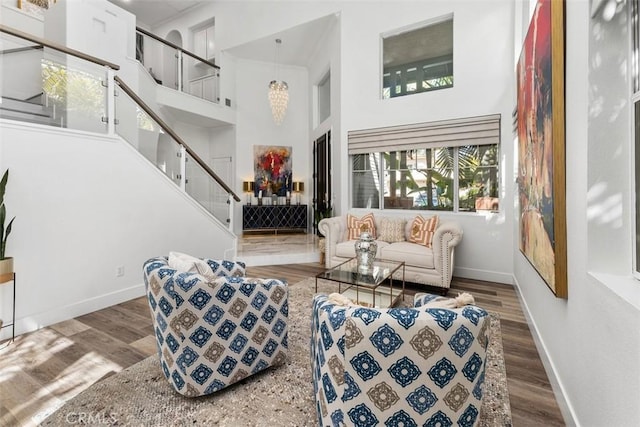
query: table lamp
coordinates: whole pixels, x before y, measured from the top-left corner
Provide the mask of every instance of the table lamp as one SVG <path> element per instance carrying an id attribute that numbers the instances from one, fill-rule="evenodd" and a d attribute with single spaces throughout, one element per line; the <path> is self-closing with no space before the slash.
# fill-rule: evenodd
<path id="1" fill-rule="evenodd" d="M 293 192 L 296 193 L 296 204 L 300 205 L 300 195 L 304 190 L 304 182 L 296 181 L 294 182 L 293 183 Z"/>
<path id="2" fill-rule="evenodd" d="M 252 194 L 254 191 L 254 182 L 252 181 L 244 181 L 243 184 L 243 192 L 248 193 L 247 200 L 247 205 L 251 205 L 252 196 L 251 192 Z"/>

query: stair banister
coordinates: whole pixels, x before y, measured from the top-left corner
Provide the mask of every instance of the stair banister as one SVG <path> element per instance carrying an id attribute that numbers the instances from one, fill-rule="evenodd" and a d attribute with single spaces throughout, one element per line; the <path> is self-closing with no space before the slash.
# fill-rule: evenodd
<path id="1" fill-rule="evenodd" d="M 185 149 L 185 150 L 196 162 L 201 167 L 237 202 L 241 201 L 238 195 L 212 170 L 182 139 L 131 89 L 117 76 L 113 78 L 123 91 L 150 117 L 157 122 L 159 126 Z"/>
<path id="2" fill-rule="evenodd" d="M 136 27 L 137 31 L 151 38 L 175 49 L 189 56 L 218 70 L 221 68 L 214 63 L 213 63 L 175 44 L 163 39 L 160 37 L 140 27 Z"/>

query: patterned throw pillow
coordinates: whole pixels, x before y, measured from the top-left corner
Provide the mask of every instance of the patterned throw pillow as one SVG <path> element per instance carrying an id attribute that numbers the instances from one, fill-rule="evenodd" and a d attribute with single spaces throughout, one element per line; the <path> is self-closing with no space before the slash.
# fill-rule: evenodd
<path id="1" fill-rule="evenodd" d="M 396 219 L 392 218 L 383 217 L 380 222 L 380 226 L 377 230 L 379 234 L 378 240 L 384 241 L 390 243 L 405 241 L 405 232 L 406 220 L 401 218 Z"/>
<path id="2" fill-rule="evenodd" d="M 417 215 L 414 219 L 409 237 L 409 241 L 415 243 L 428 247 L 432 247 L 432 242 L 433 236 L 438 225 L 438 216 L 435 215 L 428 219 L 426 219 L 420 215 Z"/>
<path id="3" fill-rule="evenodd" d="M 355 240 L 359 238 L 361 233 L 365 231 L 371 234 L 372 238 L 376 240 L 376 231 L 374 218 L 373 213 L 365 214 L 362 218 L 358 218 L 353 215 L 349 214 L 347 216 L 347 220 L 348 240 Z"/>

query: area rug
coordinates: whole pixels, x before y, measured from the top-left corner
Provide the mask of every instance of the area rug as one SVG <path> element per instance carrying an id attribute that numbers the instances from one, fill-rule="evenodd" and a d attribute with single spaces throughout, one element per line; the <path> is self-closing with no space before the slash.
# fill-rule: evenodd
<path id="1" fill-rule="evenodd" d="M 162 374 L 157 356 L 152 356 L 92 386 L 67 402 L 40 425 L 46 426 L 57 426 L 69 424 L 135 426 L 183 426 L 192 425 L 241 427 L 256 426 L 313 426 L 317 424 L 310 365 L 310 330 L 311 302 L 316 289 L 313 277 L 290 286 L 289 305 L 289 357 L 285 365 L 269 369 L 214 394 L 193 399 L 184 398 L 174 391 Z M 511 426 L 511 417 L 503 355 L 499 317 L 492 313 L 483 400 L 479 425 L 484 427 Z M 319 283 L 318 292 L 329 293 L 338 290 L 331 283 Z"/>

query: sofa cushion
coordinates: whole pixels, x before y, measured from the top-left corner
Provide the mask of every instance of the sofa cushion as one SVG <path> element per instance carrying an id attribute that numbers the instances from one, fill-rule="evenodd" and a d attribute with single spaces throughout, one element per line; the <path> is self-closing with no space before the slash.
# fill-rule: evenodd
<path id="1" fill-rule="evenodd" d="M 369 213 L 360 218 L 350 214 L 347 215 L 347 240 L 354 240 L 359 238 L 361 233 L 366 231 L 366 232 L 370 233 L 373 239 L 377 238 L 376 232 L 375 221 L 373 213 Z"/>
<path id="2" fill-rule="evenodd" d="M 404 261 L 406 265 L 408 265 L 430 269 L 434 269 L 434 263 L 433 250 L 425 246 L 414 243 L 406 242 L 398 242 L 386 245 L 378 250 L 377 258 L 379 258 L 396 261 Z"/>
<path id="3" fill-rule="evenodd" d="M 411 228 L 409 236 L 407 240 L 410 242 L 416 243 L 430 248 L 432 244 L 432 239 L 438 224 L 438 216 L 436 215 L 429 218 L 425 218 L 418 214 L 414 219 Z"/>
<path id="4" fill-rule="evenodd" d="M 335 255 L 341 257 L 348 258 L 352 258 L 356 256 L 355 249 L 355 243 L 352 239 L 336 244 Z M 376 241 L 377 245 L 378 245 L 376 258 L 382 258 L 380 255 L 381 249 L 389 245 L 389 243 L 380 241 Z"/>
<path id="5" fill-rule="evenodd" d="M 400 218 L 396 218 L 382 217 L 377 228 L 378 238 L 379 240 L 391 243 L 405 241 L 405 231 L 406 219 Z"/>

